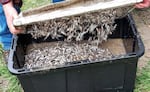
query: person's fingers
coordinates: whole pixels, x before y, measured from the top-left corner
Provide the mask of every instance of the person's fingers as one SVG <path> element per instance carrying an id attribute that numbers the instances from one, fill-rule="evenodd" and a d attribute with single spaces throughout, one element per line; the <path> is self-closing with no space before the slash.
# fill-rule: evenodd
<path id="1" fill-rule="evenodd" d="M 9 28 L 12 34 L 17 34 L 21 33 L 21 29 L 19 29 L 15 28 L 13 24 L 13 18 L 14 20 L 13 16 L 10 21 Z"/>
<path id="2" fill-rule="evenodd" d="M 17 29 L 12 25 L 11 24 L 9 28 L 12 34 L 17 34 L 21 32 L 22 31 Z"/>
<path id="3" fill-rule="evenodd" d="M 8 25 L 9 29 L 12 34 L 18 34 L 20 31 L 15 28 L 12 22 L 14 18 L 13 17 L 12 15 L 11 17 L 9 17 L 8 21 Z"/>
<path id="4" fill-rule="evenodd" d="M 11 21 L 10 26 L 10 30 L 12 34 L 17 34 L 22 33 L 22 29 L 18 27 L 17 29 L 13 24 L 13 20 L 18 17 L 18 14 L 15 9 L 12 16 L 10 23 Z"/>
<path id="5" fill-rule="evenodd" d="M 16 29 L 13 24 L 13 20 L 18 17 L 18 14 L 16 10 L 13 6 L 12 1 L 8 3 L 4 5 L 3 4 L 3 9 L 5 13 L 6 18 L 8 27 L 11 33 L 14 34 L 18 34 L 22 32 L 20 29 Z"/>
<path id="6" fill-rule="evenodd" d="M 150 0 L 145 0 L 141 3 L 139 3 L 134 6 L 137 8 L 146 8 L 150 6 Z"/>
<path id="7" fill-rule="evenodd" d="M 139 4 L 136 4 L 135 7 L 138 8 L 145 8 L 149 7 L 149 3 L 144 4 L 146 3 L 143 4 L 143 3 Z"/>
<path id="8" fill-rule="evenodd" d="M 17 27 L 19 26 L 15 27 L 17 30 L 23 30 L 23 28 L 21 27 Z"/>

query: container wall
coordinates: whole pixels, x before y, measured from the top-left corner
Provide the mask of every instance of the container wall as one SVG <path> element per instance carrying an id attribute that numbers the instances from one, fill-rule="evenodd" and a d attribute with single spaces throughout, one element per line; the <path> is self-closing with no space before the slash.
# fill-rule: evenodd
<path id="1" fill-rule="evenodd" d="M 72 67 L 68 69 L 59 70 L 48 72 L 40 72 L 30 74 L 26 74 L 18 75 L 18 77 L 21 83 L 23 88 L 24 88 L 25 92 L 51 92 L 49 91 L 56 92 L 131 92 L 133 91 L 136 73 L 136 70 L 137 58 L 131 58 L 129 59 L 125 59 L 116 61 L 116 63 L 105 63 L 103 64 L 99 63 L 88 65 Z M 127 62 L 131 61 L 130 62 L 130 63 Z M 118 91 L 121 90 L 123 91 Z"/>

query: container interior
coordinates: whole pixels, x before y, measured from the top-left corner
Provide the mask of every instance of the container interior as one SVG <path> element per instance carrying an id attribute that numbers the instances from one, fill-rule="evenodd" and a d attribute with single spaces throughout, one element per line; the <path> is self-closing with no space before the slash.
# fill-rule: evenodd
<path id="1" fill-rule="evenodd" d="M 135 30 L 132 30 L 131 23 L 130 25 L 130 21 L 127 17 L 120 19 L 115 20 L 117 25 L 116 30 L 115 30 L 111 36 L 110 34 L 107 41 L 102 43 L 99 47 L 104 48 L 108 48 L 113 54 L 114 55 L 125 55 L 129 53 L 135 53 L 139 49 L 136 37 Z M 54 43 L 58 41 L 59 40 L 49 38 L 45 40 L 42 38 L 38 39 L 34 39 L 28 34 L 20 34 L 22 35 L 18 35 L 18 38 L 16 47 L 14 47 L 15 45 L 13 44 L 12 48 L 16 48 L 14 52 L 13 58 L 14 64 L 14 68 L 17 69 L 22 68 L 24 66 L 25 62 L 25 56 L 30 49 L 37 48 L 42 48 L 44 46 L 48 45 L 48 46 L 53 44 L 51 43 Z M 60 41 L 64 39 L 62 38 L 60 38 Z"/>

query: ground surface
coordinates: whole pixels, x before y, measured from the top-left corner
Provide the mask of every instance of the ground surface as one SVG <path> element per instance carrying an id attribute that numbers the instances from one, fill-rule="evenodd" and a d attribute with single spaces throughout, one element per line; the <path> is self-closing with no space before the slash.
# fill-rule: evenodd
<path id="1" fill-rule="evenodd" d="M 5 91 L 7 88 L 8 82 L 5 78 L 1 77 L 0 78 L 0 92 L 5 92 Z"/>
<path id="2" fill-rule="evenodd" d="M 137 81 L 136 85 L 137 87 L 135 91 L 136 92 L 150 92 L 150 64 L 148 65 L 149 60 L 150 62 L 150 9 L 147 9 L 143 10 L 136 10 L 133 12 L 133 16 L 139 32 L 141 36 L 145 46 L 145 53 L 140 59 L 138 65 L 139 70 L 138 71 L 137 77 Z M 18 82 L 15 81 L 17 81 L 15 77 L 10 74 L 7 73 L 9 73 L 6 68 L 2 68 L 6 66 L 4 66 L 0 63 L 0 92 L 21 92 L 18 90 L 21 90 L 15 87 L 18 87 Z M 13 89 L 10 89 L 6 91 L 6 90 L 9 85 L 8 83 L 11 83 L 16 86 L 10 86 L 11 88 L 14 87 Z M 8 79 L 4 78 L 6 74 L 7 78 Z M 8 80 L 11 80 L 11 82 L 8 82 Z M 2 59 L 0 59 L 0 61 L 1 63 Z M 29 0 L 27 0 L 28 3 Z"/>

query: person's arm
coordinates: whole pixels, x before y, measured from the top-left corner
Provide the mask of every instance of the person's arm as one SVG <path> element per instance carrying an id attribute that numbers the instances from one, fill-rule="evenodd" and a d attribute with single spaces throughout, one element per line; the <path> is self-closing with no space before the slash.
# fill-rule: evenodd
<path id="1" fill-rule="evenodd" d="M 144 1 L 135 5 L 136 8 L 146 8 L 150 7 L 150 0 L 142 0 Z"/>
<path id="2" fill-rule="evenodd" d="M 12 0 L 1 0 L 2 6 L 3 4 L 3 9 L 6 17 L 7 23 L 9 29 L 12 34 L 16 34 L 21 33 L 21 30 L 16 29 L 13 24 L 13 19 L 18 17 L 18 14 L 15 8 L 14 8 Z"/>

